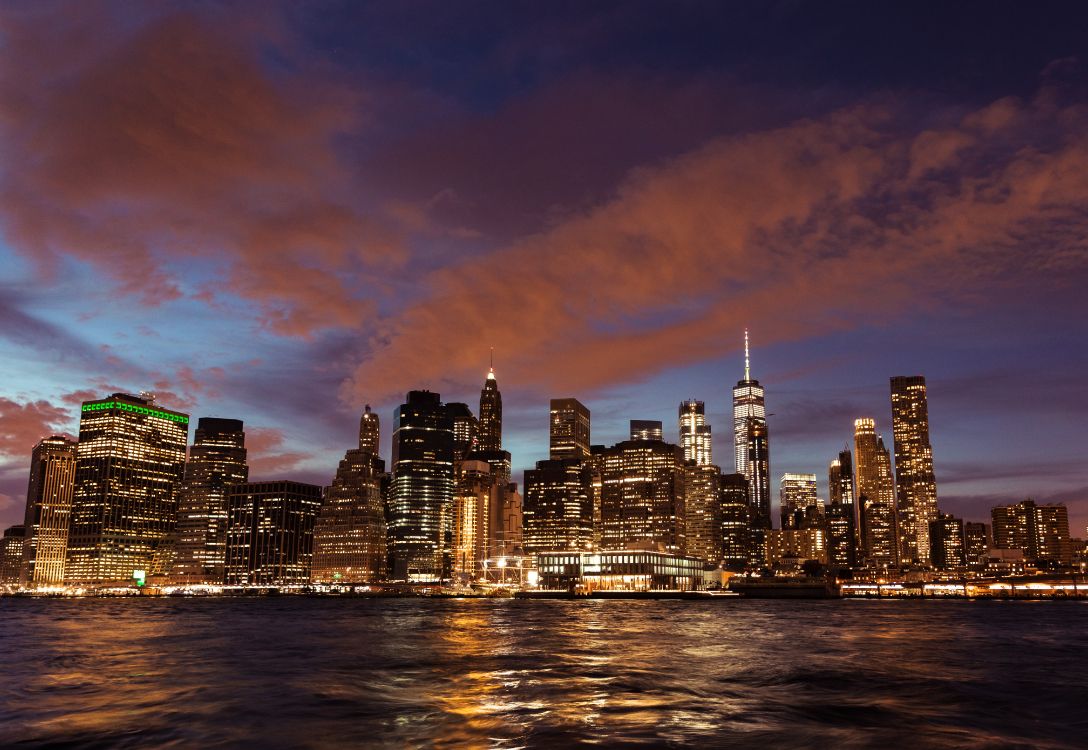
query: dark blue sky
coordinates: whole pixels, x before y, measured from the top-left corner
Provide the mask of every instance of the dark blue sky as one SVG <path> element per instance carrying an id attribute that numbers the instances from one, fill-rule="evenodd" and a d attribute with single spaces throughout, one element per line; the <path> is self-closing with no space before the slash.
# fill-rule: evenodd
<path id="1" fill-rule="evenodd" d="M 708 403 L 718 462 L 731 469 L 727 413 L 745 326 L 753 332 L 753 372 L 767 387 L 774 473 L 812 471 L 825 483 L 827 461 L 848 441 L 854 417 L 873 416 L 890 436 L 889 376 L 926 374 L 941 509 L 982 520 L 991 504 L 1032 497 L 1068 502 L 1076 535 L 1088 524 L 1085 372 L 1088 185 L 1088 10 L 1078 3 L 262 3 L 11 3 L 0 17 L 0 523 L 20 519 L 30 447 L 48 430 L 75 431 L 78 401 L 115 390 L 156 390 L 165 405 L 247 421 L 256 476 L 329 481 L 366 401 L 382 414 L 387 456 L 391 410 L 409 388 L 432 388 L 450 400 L 476 401 L 492 345 L 506 408 L 506 444 L 522 469 L 546 454 L 547 398 L 576 395 L 593 410 L 594 443 L 619 440 L 630 418 L 661 418 L 673 435 L 678 401 L 693 396 Z"/>

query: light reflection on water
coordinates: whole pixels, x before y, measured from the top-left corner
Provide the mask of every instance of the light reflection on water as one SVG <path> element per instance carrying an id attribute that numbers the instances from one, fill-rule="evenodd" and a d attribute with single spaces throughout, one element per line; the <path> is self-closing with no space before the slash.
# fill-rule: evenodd
<path id="1" fill-rule="evenodd" d="M 557 747 L 578 744 L 707 745 L 717 747 L 1082 747 L 1087 724 L 1082 703 L 1088 692 L 1088 608 L 1079 603 L 859 602 L 719 602 L 303 599 L 288 597 L 256 600 L 0 600 L 0 638 L 5 654 L 0 681 L 0 745 L 31 747 L 310 747 L 378 746 Z"/>

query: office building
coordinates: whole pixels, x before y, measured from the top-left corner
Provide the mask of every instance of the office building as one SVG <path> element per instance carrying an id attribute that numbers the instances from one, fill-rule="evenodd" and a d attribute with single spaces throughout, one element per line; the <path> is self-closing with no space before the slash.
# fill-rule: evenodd
<path id="1" fill-rule="evenodd" d="M 663 426 L 661 421 L 655 420 L 630 420 L 629 425 L 629 440 L 663 440 Z"/>
<path id="2" fill-rule="evenodd" d="M 735 571 L 744 569 L 751 563 L 750 554 L 750 513 L 748 483 L 743 474 L 722 474 L 718 482 L 721 525 L 722 563 L 724 567 Z M 762 561 L 758 561 L 757 568 L 762 566 Z"/>
<path id="3" fill-rule="evenodd" d="M 454 441 L 453 422 L 439 394 L 426 391 L 412 391 L 395 413 L 392 462 L 393 478 L 390 490 L 388 535 L 392 560 L 392 576 L 398 580 L 435 581 L 451 573 L 454 476 Z"/>
<path id="4" fill-rule="evenodd" d="M 67 544 L 76 470 L 77 443 L 62 436 L 51 436 L 38 442 L 32 453 L 24 525 L 24 543 L 22 555 L 21 583 L 31 588 L 63 585 Z"/>
<path id="5" fill-rule="evenodd" d="M 890 379 L 896 488 L 897 492 L 901 555 L 903 564 L 926 563 L 930 560 L 928 536 L 931 522 L 938 518 L 936 485 L 933 468 L 932 449 L 930 445 L 927 394 L 925 380 L 922 376 L 899 376 Z"/>
<path id="6" fill-rule="evenodd" d="M 829 465 L 829 488 L 830 502 L 825 511 L 828 536 L 827 540 L 829 565 L 833 570 L 838 571 L 856 566 L 858 545 L 856 507 L 854 500 L 852 452 L 845 448 Z"/>
<path id="7" fill-rule="evenodd" d="M 479 428 L 478 439 L 479 449 L 485 451 L 502 451 L 502 400 L 493 367 L 489 371 L 480 395 L 479 412 Z"/>
<path id="8" fill-rule="evenodd" d="M 963 520 L 950 515 L 940 514 L 939 517 L 930 522 L 930 528 L 927 537 L 929 541 L 930 558 L 929 562 L 935 568 L 942 571 L 961 570 L 966 564 L 965 536 Z"/>
<path id="9" fill-rule="evenodd" d="M 721 509 L 720 487 L 721 473 L 720 468 L 714 465 L 698 464 L 689 460 L 683 466 L 686 552 L 689 557 L 697 557 L 717 567 L 723 560 L 723 521 Z"/>
<path id="10" fill-rule="evenodd" d="M 789 528 L 768 530 L 766 536 L 765 564 L 769 568 L 776 568 L 796 572 L 809 560 L 825 566 L 828 562 L 826 531 L 818 526 L 809 528 Z"/>
<path id="11" fill-rule="evenodd" d="M 152 397 L 117 393 L 105 399 L 83 402 L 81 409 L 75 485 L 69 531 L 65 573 L 65 582 L 89 584 L 131 581 L 138 571 L 155 571 L 154 561 L 173 533 L 177 519 L 178 492 L 183 477 L 189 420 L 188 415 L 158 406 Z"/>
<path id="12" fill-rule="evenodd" d="M 1072 548 L 1070 539 L 1067 508 L 1063 504 L 1049 505 L 1039 505 L 1029 499 L 1013 505 L 995 507 L 991 510 L 993 542 L 997 549 L 1021 549 L 1026 559 L 1042 566 L 1069 565 L 1072 561 Z"/>
<path id="13" fill-rule="evenodd" d="M 989 525 L 981 522 L 964 522 L 964 542 L 966 562 L 967 566 L 972 569 L 982 569 L 986 563 L 987 554 L 992 545 Z"/>
<path id="14" fill-rule="evenodd" d="M 899 564 L 899 550 L 895 496 L 890 457 L 881 437 L 876 434 L 874 420 L 870 418 L 855 419 L 856 484 L 863 552 L 868 563 L 878 567 L 891 567 Z"/>
<path id="15" fill-rule="evenodd" d="M 531 554 L 569 550 L 579 551 L 592 549 L 594 529 L 593 518 L 593 472 L 588 461 L 576 458 L 538 461 L 534 469 L 524 471 L 524 540 L 526 551 Z"/>
<path id="16" fill-rule="evenodd" d="M 821 524 L 823 519 L 823 508 L 817 493 L 816 474 L 784 473 L 780 481 L 780 501 L 781 529 L 799 528 Z"/>
<path id="17" fill-rule="evenodd" d="M 683 476 L 682 452 L 679 447 L 659 440 L 628 440 L 606 449 L 602 455 L 601 544 L 604 549 L 621 550 L 635 543 L 655 543 L 668 553 L 683 554 L 685 550 Z"/>
<path id="18" fill-rule="evenodd" d="M 171 576 L 172 582 L 182 584 L 222 584 L 225 579 L 227 513 L 230 487 L 248 482 L 248 470 L 244 428 L 242 420 L 204 417 L 199 419 L 185 469 L 179 501 L 175 556 Z"/>
<path id="19" fill-rule="evenodd" d="M 706 422 L 704 402 L 692 399 L 680 403 L 678 411 L 679 435 L 679 443 L 683 451 L 685 463 L 693 463 L 699 466 L 707 466 L 713 464 L 711 426 Z"/>
<path id="20" fill-rule="evenodd" d="M 459 402 L 450 402 L 445 405 L 447 414 L 451 422 L 453 433 L 453 454 L 455 462 L 463 460 L 479 448 L 479 422 L 467 404 Z"/>
<path id="21" fill-rule="evenodd" d="M 733 389 L 733 411 L 736 472 L 744 475 L 748 482 L 753 540 L 758 544 L 762 537 L 761 530 L 771 527 L 771 500 L 769 454 L 769 435 L 767 427 L 764 390 L 758 381 L 751 377 L 750 366 L 748 332 L 745 330 L 745 362 L 744 377 Z"/>
<path id="22" fill-rule="evenodd" d="M 323 490 L 320 486 L 290 481 L 270 481 L 235 485 L 230 488 L 228 499 L 228 527 L 225 583 L 229 586 L 295 586 L 309 584 L 312 569 L 314 526 L 322 504 Z"/>
<path id="23" fill-rule="evenodd" d="M 452 568 L 454 579 L 462 583 L 469 583 L 484 578 L 484 567 L 490 551 L 491 504 L 493 487 L 491 466 L 485 461 L 469 459 L 457 463 L 457 480 L 454 500 L 453 549 Z"/>
<path id="24" fill-rule="evenodd" d="M 13 587 L 19 584 L 22 576 L 23 562 L 23 551 L 25 539 L 25 527 L 21 525 L 14 525 L 4 530 L 3 535 L 0 539 L 0 585 Z"/>
<path id="25" fill-rule="evenodd" d="M 311 578 L 315 583 L 348 584 L 365 584 L 384 579 L 387 571 L 387 533 L 381 484 L 385 478 L 385 463 L 374 451 L 377 447 L 381 421 L 367 406 L 362 423 L 367 427 L 365 434 L 361 429 L 359 447 L 346 452 L 327 491 L 314 527 L 313 560 Z"/>
<path id="26" fill-rule="evenodd" d="M 360 419 L 359 438 L 359 449 L 373 456 L 380 456 L 380 420 L 378 415 L 372 411 L 370 405 L 366 404 Z"/>
<path id="27" fill-rule="evenodd" d="M 590 410 L 573 397 L 564 399 L 552 399 L 550 403 L 549 456 L 550 460 L 561 460 L 569 458 L 583 458 L 590 454 Z"/>

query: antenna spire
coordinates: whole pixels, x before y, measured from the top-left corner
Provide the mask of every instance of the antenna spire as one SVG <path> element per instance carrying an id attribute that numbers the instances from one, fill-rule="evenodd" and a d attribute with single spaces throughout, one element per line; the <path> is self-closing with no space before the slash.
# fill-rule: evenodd
<path id="1" fill-rule="evenodd" d="M 744 332 L 745 367 L 745 381 L 750 380 L 750 369 L 749 346 L 749 338 L 748 329 L 746 328 Z"/>
<path id="2" fill-rule="evenodd" d="M 494 349 L 492 346 L 490 349 L 490 369 L 487 378 L 490 380 L 494 380 L 495 378 L 493 363 L 494 357 Z"/>

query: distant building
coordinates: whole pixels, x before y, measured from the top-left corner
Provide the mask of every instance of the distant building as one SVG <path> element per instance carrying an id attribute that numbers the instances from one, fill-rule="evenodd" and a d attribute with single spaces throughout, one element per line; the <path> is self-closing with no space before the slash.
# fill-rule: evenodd
<path id="1" fill-rule="evenodd" d="M 590 453 L 590 410 L 573 397 L 563 399 L 552 399 L 550 405 L 550 425 L 549 434 L 550 460 L 587 457 Z"/>
<path id="2" fill-rule="evenodd" d="M 242 420 L 204 417 L 199 419 L 180 491 L 175 556 L 170 578 L 177 583 L 206 584 L 222 584 L 225 578 L 228 495 L 231 487 L 249 481 L 244 428 Z"/>
<path id="3" fill-rule="evenodd" d="M 593 549 L 593 474 L 590 464 L 579 457 L 561 460 L 538 461 L 535 468 L 524 472 L 524 509 L 525 545 L 526 551 L 533 554 L 569 550 L 583 551 Z"/>
<path id="4" fill-rule="evenodd" d="M 679 434 L 679 443 L 683 451 L 685 462 L 701 466 L 708 466 L 713 464 L 711 426 L 706 422 L 704 402 L 695 400 L 688 400 L 681 403 L 678 410 Z"/>
<path id="5" fill-rule="evenodd" d="M 400 580 L 438 580 L 450 574 L 453 512 L 454 470 L 454 443 L 453 422 L 439 394 L 426 391 L 412 391 L 396 412 L 393 436 L 393 477 L 390 492 L 388 528 L 393 578 Z"/>
<path id="6" fill-rule="evenodd" d="M 630 420 L 629 424 L 630 434 L 630 440 L 663 440 L 663 426 L 661 421 L 655 420 Z"/>
<path id="7" fill-rule="evenodd" d="M 3 535 L 0 539 L 0 585 L 13 586 L 20 583 L 22 569 L 23 551 L 25 536 L 25 527 L 21 525 L 14 525 L 4 530 Z"/>
<path id="8" fill-rule="evenodd" d="M 454 500 L 453 549 L 453 575 L 464 583 L 484 578 L 485 564 L 490 552 L 492 486 L 492 468 L 486 461 L 468 459 L 457 463 L 457 480 Z"/>
<path id="9" fill-rule="evenodd" d="M 747 464 L 749 496 L 749 548 L 750 562 L 754 565 L 761 565 L 766 555 L 765 531 L 772 527 L 770 509 L 769 445 L 766 422 L 751 418 L 747 434 L 749 447 Z"/>
<path id="10" fill-rule="evenodd" d="M 748 566 L 750 561 L 749 545 L 750 525 L 750 507 L 748 503 L 749 496 L 747 479 L 741 474 L 722 474 L 719 480 L 719 512 L 721 517 L 722 563 L 724 567 L 734 570 L 741 570 Z"/>
<path id="11" fill-rule="evenodd" d="M 985 565 L 988 550 L 993 546 L 991 538 L 989 525 L 979 522 L 964 522 L 964 540 L 966 564 L 969 568 L 977 570 L 982 569 Z"/>
<path id="12" fill-rule="evenodd" d="M 67 543 L 76 472 L 77 443 L 62 436 L 52 436 L 39 441 L 32 453 L 24 523 L 25 537 L 22 558 L 21 582 L 27 587 L 58 586 L 63 584 Z"/>
<path id="13" fill-rule="evenodd" d="M 829 486 L 830 502 L 825 511 L 828 536 L 828 548 L 829 566 L 837 570 L 856 567 L 858 561 L 857 554 L 858 545 L 856 504 L 854 500 L 852 452 L 845 448 L 829 465 Z"/>
<path id="14" fill-rule="evenodd" d="M 769 434 L 767 428 L 764 389 L 757 380 L 751 378 L 747 330 L 745 333 L 745 362 L 744 377 L 733 389 L 734 442 L 737 473 L 744 475 L 748 482 L 753 542 L 757 546 L 761 546 L 762 530 L 771 527 L 771 501 L 769 451 Z"/>
<path id="15" fill-rule="evenodd" d="M 766 553 L 765 562 L 768 567 L 789 567 L 792 561 L 799 565 L 809 560 L 825 565 L 828 563 L 826 531 L 815 526 L 814 528 L 794 528 L 768 530 L 766 538 Z"/>
<path id="16" fill-rule="evenodd" d="M 117 393 L 107 398 L 82 403 L 76 474 L 65 569 L 65 582 L 91 584 L 132 580 L 136 570 L 157 574 L 155 559 L 163 559 L 161 548 L 170 542 L 177 520 L 178 493 L 183 476 L 189 421 L 188 415 L 158 406 L 153 398 Z"/>
<path id="17" fill-rule="evenodd" d="M 678 446 L 658 440 L 627 440 L 605 450 L 602 456 L 601 543 L 603 548 L 621 550 L 635 543 L 660 544 L 667 553 L 682 554 L 685 550 L 683 475 L 682 452 Z"/>
<path id="18" fill-rule="evenodd" d="M 380 456 L 380 420 L 378 415 L 372 411 L 370 405 L 366 404 L 360 419 L 359 438 L 359 449 L 375 456 Z"/>
<path id="19" fill-rule="evenodd" d="M 817 494 L 816 474 L 784 473 L 780 481 L 780 507 L 782 529 L 800 528 L 822 521 L 822 506 Z"/>
<path id="20" fill-rule="evenodd" d="M 1021 549 L 1027 560 L 1046 565 L 1071 565 L 1073 555 L 1070 540 L 1067 508 L 1063 505 L 1039 505 L 1029 499 L 1013 505 L 995 507 L 991 510 L 994 547 L 1002 549 Z"/>
<path id="21" fill-rule="evenodd" d="M 502 451 L 502 401 L 493 367 L 489 371 L 480 395 L 479 414 L 479 448 L 484 451 Z"/>
<path id="22" fill-rule="evenodd" d="M 463 460 L 470 454 L 479 449 L 479 422 L 467 404 L 459 402 L 446 403 L 446 412 L 451 422 L 453 433 L 453 458 L 455 462 Z"/>
<path id="23" fill-rule="evenodd" d="M 717 566 L 723 561 L 723 521 L 720 492 L 721 469 L 712 464 L 698 464 L 690 460 L 683 466 L 686 552 L 689 557 L 695 557 Z"/>
<path id="24" fill-rule="evenodd" d="M 943 514 L 929 523 L 930 528 L 927 537 L 929 543 L 930 561 L 934 568 L 941 570 L 958 570 L 966 567 L 966 554 L 964 528 L 963 521 L 950 515 Z"/>
<path id="25" fill-rule="evenodd" d="M 921 376 L 899 376 L 890 379 L 896 488 L 898 496 L 898 512 L 902 562 L 906 564 L 917 563 L 925 564 L 930 560 L 928 536 L 931 522 L 938 518 L 937 495 L 929 433 L 928 406 L 925 379 Z"/>
<path id="26" fill-rule="evenodd" d="M 232 486 L 227 500 L 229 509 L 225 584 L 235 586 L 278 586 L 306 584 L 310 581 L 313 557 L 313 534 L 316 519 L 322 503 L 323 489 L 319 486 L 289 481 L 274 481 L 241 484 Z"/>
<path id="27" fill-rule="evenodd" d="M 899 552 L 895 496 L 890 457 L 881 437 L 876 434 L 874 420 L 870 418 L 855 419 L 855 448 L 857 499 L 859 506 L 862 547 L 867 560 L 872 566 L 891 567 L 899 564 Z"/>
<path id="28" fill-rule="evenodd" d="M 347 450 L 327 492 L 314 527 L 314 552 L 311 576 L 313 582 L 351 584 L 368 583 L 383 579 L 387 572 L 387 532 L 382 495 L 382 485 L 385 478 L 385 463 L 376 452 L 380 430 L 380 419 L 367 406 L 361 423 L 368 428 L 364 434 L 361 430 L 359 448 Z"/>

